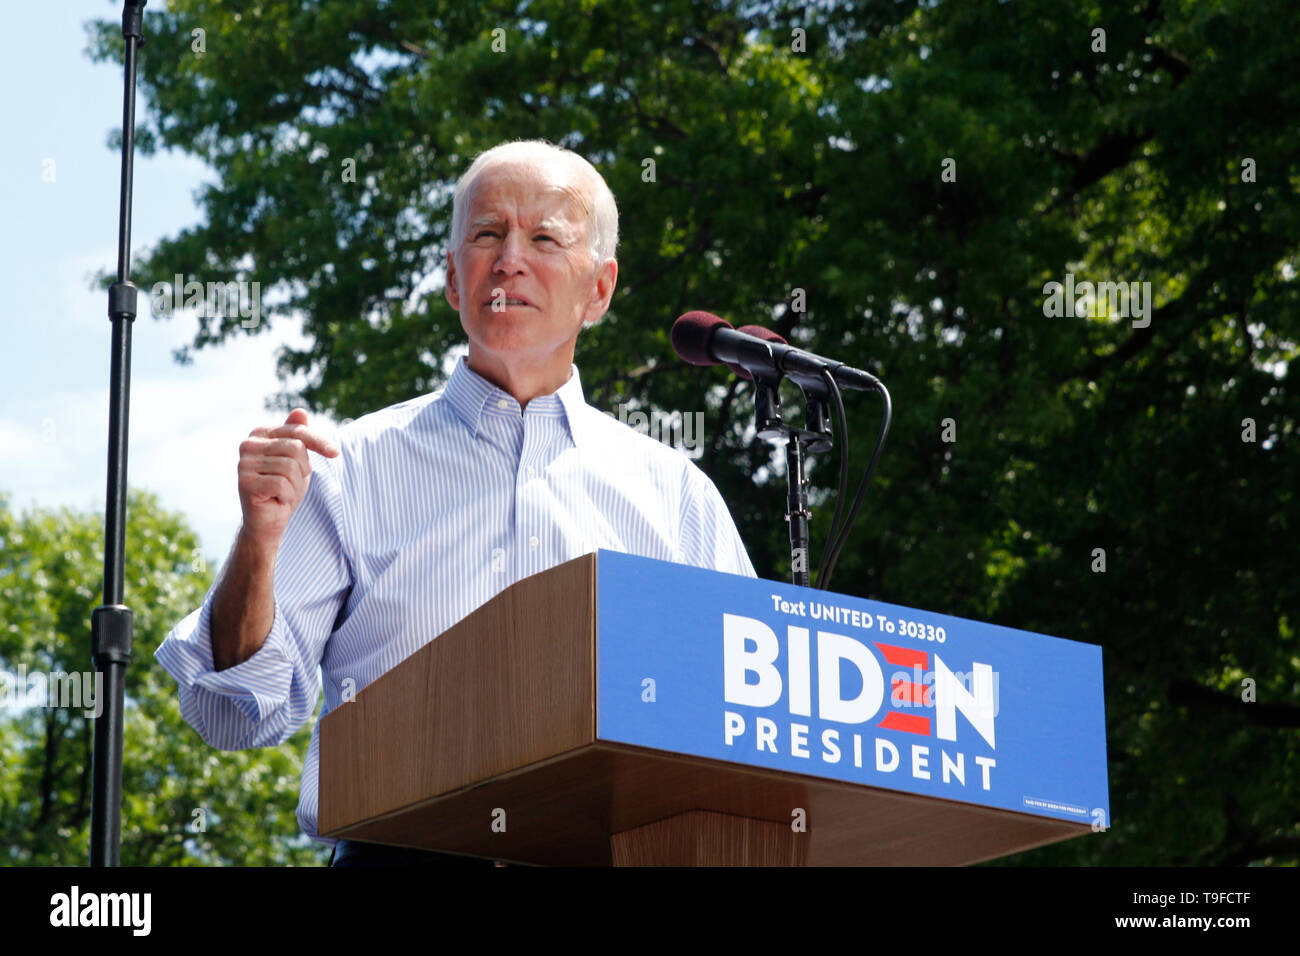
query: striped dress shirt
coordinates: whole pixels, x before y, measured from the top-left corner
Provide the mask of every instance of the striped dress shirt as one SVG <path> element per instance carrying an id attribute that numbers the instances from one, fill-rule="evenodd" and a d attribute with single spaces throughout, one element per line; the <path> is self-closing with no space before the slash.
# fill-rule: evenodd
<path id="1" fill-rule="evenodd" d="M 309 451 L 312 473 L 306 494 L 288 523 L 274 566 L 274 622 L 263 646 L 245 662 L 221 671 L 214 671 L 209 623 L 213 592 L 166 636 L 154 657 L 178 681 L 181 716 L 212 746 L 227 750 L 280 745 L 296 732 L 315 710 L 323 682 L 325 714 L 516 581 L 601 548 L 750 576 L 756 575 L 726 505 L 713 483 L 684 455 L 586 404 L 576 366 L 558 392 L 531 400 L 525 409 L 509 394 L 476 375 L 462 358 L 443 389 L 362 417 L 338 430 L 339 455 L 331 460 Z M 304 832 L 326 844 L 336 842 L 317 835 L 319 750 L 319 720 L 304 763 L 297 816 Z"/>

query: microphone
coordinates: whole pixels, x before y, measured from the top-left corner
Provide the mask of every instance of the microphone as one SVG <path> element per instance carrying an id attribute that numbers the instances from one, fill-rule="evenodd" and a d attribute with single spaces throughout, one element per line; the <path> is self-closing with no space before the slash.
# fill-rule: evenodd
<path id="1" fill-rule="evenodd" d="M 722 364 L 746 369 L 750 374 L 745 376 L 779 374 L 809 381 L 820 381 L 820 372 L 824 369 L 830 372 L 840 387 L 867 391 L 876 389 L 879 381 L 869 373 L 788 345 L 780 336 L 765 329 L 751 333 L 747 330 L 761 330 L 759 326 L 747 326 L 738 332 L 725 320 L 708 312 L 692 311 L 680 316 L 672 328 L 671 340 L 677 354 L 688 364 L 703 366 Z"/>
<path id="2" fill-rule="evenodd" d="M 764 327 L 752 324 L 743 326 L 736 330 L 738 333 L 750 336 L 770 342 L 783 345 L 788 345 L 787 341 L 777 333 Z M 733 370 L 742 378 L 752 381 L 752 376 L 749 371 L 742 366 L 732 365 Z"/>

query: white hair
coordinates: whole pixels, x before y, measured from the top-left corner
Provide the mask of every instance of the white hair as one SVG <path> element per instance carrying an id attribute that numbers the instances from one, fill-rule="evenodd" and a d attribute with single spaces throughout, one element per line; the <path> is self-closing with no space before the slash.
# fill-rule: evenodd
<path id="1" fill-rule="evenodd" d="M 467 210 L 465 199 L 473 183 L 486 167 L 492 163 L 509 162 L 540 165 L 562 162 L 575 172 L 582 183 L 591 205 L 587 227 L 588 238 L 594 266 L 599 266 L 615 256 L 618 240 L 618 211 L 614 196 L 603 178 L 593 165 L 577 153 L 542 140 L 521 140 L 504 143 L 480 153 L 458 181 L 454 190 L 450 249 L 458 252 L 465 239 Z"/>

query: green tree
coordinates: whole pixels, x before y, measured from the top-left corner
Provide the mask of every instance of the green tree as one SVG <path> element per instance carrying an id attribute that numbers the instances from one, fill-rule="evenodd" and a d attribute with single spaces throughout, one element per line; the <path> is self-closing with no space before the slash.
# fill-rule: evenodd
<path id="1" fill-rule="evenodd" d="M 666 341 L 671 318 L 690 307 L 771 325 L 786 336 L 879 372 L 892 389 L 898 414 L 868 505 L 836 572 L 838 590 L 1102 644 L 1105 649 L 1113 827 L 1106 833 L 1029 853 L 1011 862 L 1232 864 L 1300 861 L 1300 659 L 1294 631 L 1297 502 L 1296 399 L 1286 368 L 1297 352 L 1298 100 L 1297 7 L 1279 0 L 1085 0 L 768 3 L 709 2 L 472 4 L 421 0 L 224 3 L 177 0 L 147 17 L 145 148 L 180 148 L 208 161 L 217 180 L 202 196 L 205 220 L 143 254 L 135 272 L 144 286 L 180 273 L 203 280 L 253 279 L 276 291 L 268 322 L 300 321 L 312 344 L 281 359 L 310 383 L 292 402 L 351 417 L 436 387 L 442 358 L 464 336 L 442 298 L 438 267 L 450 220 L 449 186 L 477 152 L 506 138 L 541 136 L 576 148 L 599 166 L 619 198 L 623 229 L 619 288 L 609 315 L 580 339 L 578 359 L 591 402 L 709 410 L 704 465 L 729 500 L 761 575 L 788 574 L 780 467 L 744 437 L 750 394 L 720 369 L 710 374 L 680 366 Z M 1150 321 L 1109 313 L 1049 315 L 1045 284 L 1067 279 L 1151 283 Z M 863 468 L 874 436 L 876 406 L 853 396 L 851 461 Z M 242 332 L 238 317 L 201 317 L 193 348 L 210 347 Z M 95 56 L 119 56 L 114 22 L 91 29 Z M 835 481 L 834 457 L 813 468 L 814 498 L 824 501 Z M 824 541 L 830 508 L 819 508 L 813 541 Z"/>
<path id="2" fill-rule="evenodd" d="M 130 866 L 187 865 L 309 865 L 321 862 L 321 850 L 301 835 L 294 815 L 301 764 L 310 734 L 310 723 L 279 748 L 222 753 L 207 746 L 180 717 L 176 683 L 151 657 L 169 628 L 200 604 L 213 576 L 203 563 L 198 538 L 180 516 L 162 510 L 152 495 L 134 490 L 129 497 L 126 560 L 126 599 L 134 618 L 133 660 L 128 670 L 124 739 L 121 863 Z M 102 601 L 103 518 L 37 509 L 16 516 L 0 494 L 0 666 L 6 673 L 10 699 L 17 705 L 0 712 L 0 860 L 9 865 L 84 865 L 88 862 L 93 722 L 81 708 L 49 705 L 50 697 L 26 692 L 48 686 L 49 674 L 90 672 L 89 612 Z M 43 674 L 39 683 L 16 687 L 19 675 Z"/>

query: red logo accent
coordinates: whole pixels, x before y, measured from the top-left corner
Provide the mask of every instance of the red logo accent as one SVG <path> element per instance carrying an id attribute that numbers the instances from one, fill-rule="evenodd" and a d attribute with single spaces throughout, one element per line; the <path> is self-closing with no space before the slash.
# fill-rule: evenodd
<path id="1" fill-rule="evenodd" d="M 930 722 L 929 718 L 906 714 L 895 711 L 887 712 L 884 720 L 876 726 L 881 728 L 907 732 L 925 736 L 930 736 Z"/>
<path id="2" fill-rule="evenodd" d="M 932 702 L 932 686 L 899 678 L 892 681 L 891 706 L 903 705 L 910 707 L 929 706 Z M 923 673 L 929 670 L 929 656 L 927 652 L 912 648 L 878 643 L 874 645 L 880 650 L 887 663 Z M 881 728 L 912 733 L 924 736 L 930 736 L 930 718 L 914 714 L 891 710 L 877 726 Z"/>

